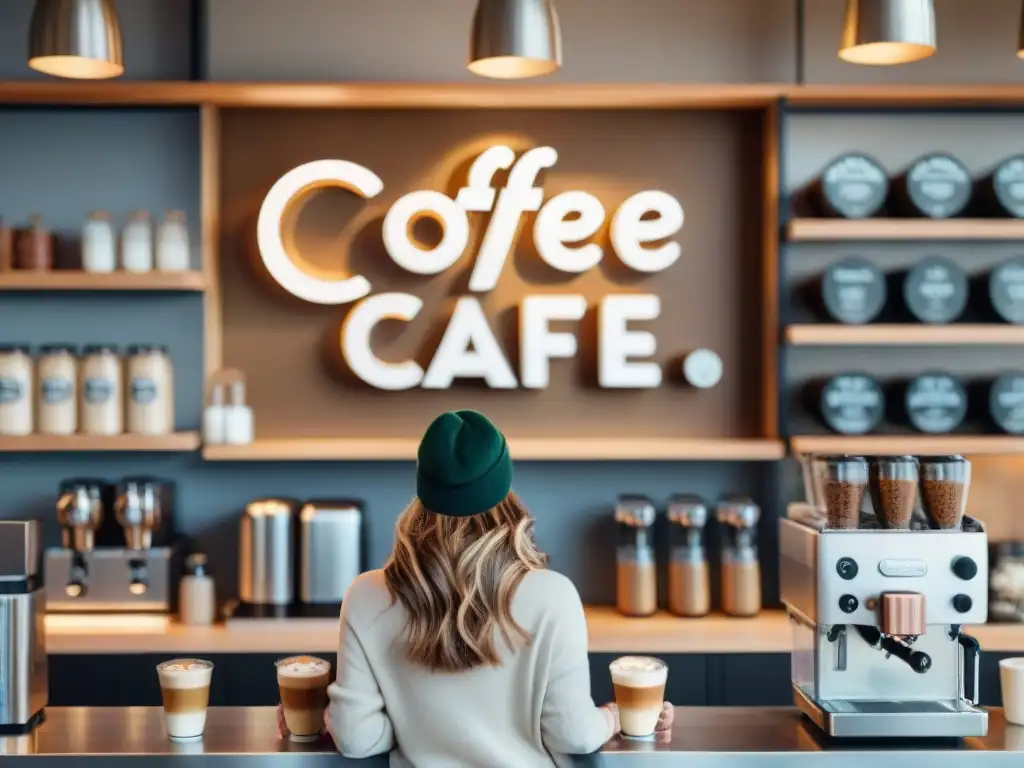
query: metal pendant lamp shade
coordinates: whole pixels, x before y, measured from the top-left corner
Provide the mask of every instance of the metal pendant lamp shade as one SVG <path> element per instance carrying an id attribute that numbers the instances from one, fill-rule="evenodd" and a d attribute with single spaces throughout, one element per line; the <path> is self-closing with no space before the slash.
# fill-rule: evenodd
<path id="1" fill-rule="evenodd" d="M 106 79 L 120 76 L 124 71 L 122 38 L 119 18 L 112 0 L 37 0 L 32 13 L 29 38 L 29 66 L 38 71 L 58 77 L 77 79 Z"/>
<path id="2" fill-rule="evenodd" d="M 469 70 L 481 76 L 500 79 L 517 79 L 543 76 L 557 71 L 561 64 L 561 37 L 557 14 L 552 0 L 479 0 L 473 22 L 470 55 Z"/>
<path id="3" fill-rule="evenodd" d="M 854 64 L 883 66 L 903 64 L 923 60 L 936 52 L 936 26 L 933 0 L 847 0 L 846 12 L 838 54 L 840 59 Z"/>

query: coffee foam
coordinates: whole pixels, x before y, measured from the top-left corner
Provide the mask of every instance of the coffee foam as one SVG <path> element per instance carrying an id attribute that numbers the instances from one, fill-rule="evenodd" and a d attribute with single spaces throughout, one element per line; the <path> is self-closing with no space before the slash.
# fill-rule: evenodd
<path id="1" fill-rule="evenodd" d="M 330 663 L 322 659 L 308 656 L 298 656 L 281 660 L 277 665 L 278 674 L 288 677 L 317 677 L 328 673 L 330 669 Z"/>
<path id="2" fill-rule="evenodd" d="M 194 659 L 171 660 L 157 667 L 161 686 L 168 688 L 191 688 L 209 685 L 212 675 L 213 664 L 207 661 Z"/>
<path id="3" fill-rule="evenodd" d="M 660 660 L 652 657 L 636 656 L 625 656 L 615 660 L 609 665 L 613 684 L 636 687 L 651 687 L 665 684 L 667 677 L 667 665 Z"/>

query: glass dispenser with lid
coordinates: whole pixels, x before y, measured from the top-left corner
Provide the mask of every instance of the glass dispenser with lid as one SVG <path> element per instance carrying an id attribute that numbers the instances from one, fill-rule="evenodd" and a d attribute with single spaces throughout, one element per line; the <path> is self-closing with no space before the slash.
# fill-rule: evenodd
<path id="1" fill-rule="evenodd" d="M 757 549 L 756 530 L 760 515 L 760 510 L 749 497 L 733 496 L 722 500 L 717 507 L 716 516 L 722 532 L 721 566 L 722 570 L 722 610 L 729 615 L 747 617 L 756 615 L 761 610 L 761 577 Z"/>
<path id="2" fill-rule="evenodd" d="M 668 608 L 675 615 L 687 617 L 705 616 L 710 610 L 710 592 L 708 566 L 705 548 L 705 528 L 708 516 L 708 508 L 700 498 L 692 495 L 675 495 L 669 499 L 667 512 L 669 531 Z"/>
<path id="3" fill-rule="evenodd" d="M 656 511 L 653 502 L 644 496 L 626 495 L 620 497 L 615 509 L 615 520 L 617 524 L 616 574 L 617 581 L 616 602 L 619 613 L 631 616 L 649 616 L 657 611 L 657 589 L 656 566 L 653 536 Z"/>

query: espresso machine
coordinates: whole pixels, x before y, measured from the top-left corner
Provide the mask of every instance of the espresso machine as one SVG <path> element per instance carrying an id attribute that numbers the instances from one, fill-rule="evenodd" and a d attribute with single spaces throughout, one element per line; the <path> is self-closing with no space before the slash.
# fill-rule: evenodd
<path id="1" fill-rule="evenodd" d="M 43 710 L 48 702 L 48 672 L 45 642 L 45 596 L 40 575 L 41 527 L 37 521 L 0 521 L 0 735 L 12 735 L 28 732 L 42 720 Z"/>
<path id="2" fill-rule="evenodd" d="M 810 457 L 815 468 L 808 474 L 815 486 L 807 496 L 821 509 L 808 511 L 808 504 L 792 504 L 780 526 L 780 588 L 793 633 L 791 677 L 795 703 L 823 732 L 836 737 L 980 737 L 987 733 L 987 712 L 978 706 L 980 650 L 977 640 L 964 632 L 964 625 L 983 624 L 987 617 L 988 545 L 982 523 L 964 515 L 971 465 L 962 457 L 838 457 Z"/>
<path id="3" fill-rule="evenodd" d="M 115 485 L 96 479 L 71 479 L 61 483 L 57 503 L 57 516 L 62 532 L 62 547 L 47 549 L 45 557 L 47 607 L 50 612 L 141 612 L 163 613 L 172 611 L 176 551 L 173 532 L 173 484 L 153 478 L 138 477 L 124 479 Z"/>

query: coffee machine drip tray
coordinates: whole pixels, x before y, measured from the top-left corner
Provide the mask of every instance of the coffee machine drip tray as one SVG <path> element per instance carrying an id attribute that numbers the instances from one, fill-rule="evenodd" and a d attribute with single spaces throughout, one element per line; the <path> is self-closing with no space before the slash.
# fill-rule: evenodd
<path id="1" fill-rule="evenodd" d="M 837 737 L 896 738 L 928 738 L 984 736 L 987 732 L 987 712 L 962 701 L 833 700 L 813 701 L 800 690 L 794 690 L 795 704 L 828 735 Z"/>

